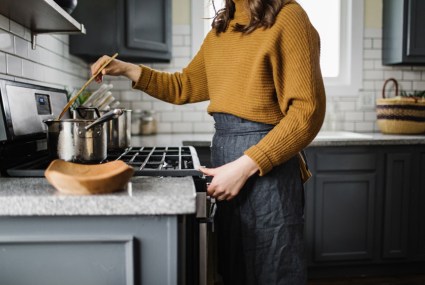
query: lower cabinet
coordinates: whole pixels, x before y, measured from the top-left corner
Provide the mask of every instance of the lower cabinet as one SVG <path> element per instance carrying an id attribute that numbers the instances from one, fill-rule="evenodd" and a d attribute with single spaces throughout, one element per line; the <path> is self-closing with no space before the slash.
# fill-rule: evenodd
<path id="1" fill-rule="evenodd" d="M 425 148 L 421 146 L 345 146 L 343 147 L 309 147 L 306 151 L 308 162 L 314 176 L 306 183 L 306 240 L 310 277 L 317 277 L 345 275 L 367 275 L 412 272 L 422 272 L 425 268 L 424 244 L 425 240 L 425 212 L 423 208 L 425 193 L 424 173 L 425 169 Z"/>
<path id="2" fill-rule="evenodd" d="M 321 277 L 379 275 L 405 273 L 425 273 L 425 145 L 383 145 L 366 146 L 323 146 L 309 147 L 305 150 L 309 166 L 314 175 L 305 185 L 306 196 L 305 213 L 305 237 L 310 278 Z M 209 147 L 195 147 L 202 154 L 201 164 L 209 165 Z"/>
<path id="3" fill-rule="evenodd" d="M 57 284 L 64 285 L 87 284 L 94 285 L 119 284 L 124 285 L 147 284 L 184 284 L 177 279 L 184 269 L 184 263 L 179 262 L 180 223 L 177 216 L 125 216 L 77 217 L 41 217 L 0 217 L 0 284 L 15 285 L 38 285 Z"/>

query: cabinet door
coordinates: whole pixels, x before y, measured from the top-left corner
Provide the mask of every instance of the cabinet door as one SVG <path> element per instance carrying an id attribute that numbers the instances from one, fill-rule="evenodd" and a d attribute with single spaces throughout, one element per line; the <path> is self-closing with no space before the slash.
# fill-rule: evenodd
<path id="1" fill-rule="evenodd" d="M 409 201 L 411 185 L 410 184 L 411 162 L 412 164 L 411 154 L 407 153 L 390 153 L 386 155 L 386 171 L 384 193 L 384 219 L 383 242 L 383 258 L 389 259 L 398 258 L 403 258 L 407 257 L 407 242 L 408 234 L 409 212 Z"/>
<path id="2" fill-rule="evenodd" d="M 157 0 L 153 1 L 149 0 L 127 0 L 127 15 L 126 20 L 127 30 L 126 47 L 146 50 L 167 52 L 171 49 L 170 35 L 171 31 L 167 28 L 171 21 L 171 7 L 170 0 Z M 160 21 L 157 19 L 163 19 Z"/>
<path id="3" fill-rule="evenodd" d="M 423 17 L 423 11 L 425 11 L 425 1 L 421 0 L 383 0 L 383 50 L 382 60 L 384 65 L 425 65 L 425 37 L 423 37 L 423 30 L 425 26 L 425 17 Z"/>
<path id="4" fill-rule="evenodd" d="M 140 63 L 147 62 L 169 62 L 171 59 L 171 33 L 172 29 L 171 12 L 171 0 L 106 0 L 100 1 L 84 0 L 80 0 L 73 14 L 74 17 L 85 24 L 87 32 L 87 36 L 70 36 L 70 53 L 89 61 L 93 61 L 103 54 L 111 55 L 117 52 L 119 59 L 129 61 Z"/>
<path id="5" fill-rule="evenodd" d="M 316 193 L 314 209 L 315 228 L 314 233 L 314 251 L 315 261 L 335 261 L 372 259 L 373 255 L 374 226 L 375 214 L 376 184 L 376 173 L 340 173 L 320 174 L 316 175 L 316 182 L 315 189 Z"/>
<path id="6" fill-rule="evenodd" d="M 412 224 L 412 233 L 409 239 L 409 243 L 412 254 L 414 259 L 425 260 L 425 195 L 425 152 L 420 152 L 417 157 L 419 163 L 414 165 L 418 167 L 414 175 L 419 179 L 415 180 L 417 184 L 412 185 L 412 199 L 410 200 L 412 204 L 413 211 Z"/>
<path id="7" fill-rule="evenodd" d="M 425 39 L 424 35 L 425 21 L 425 17 L 422 15 L 425 11 L 425 1 L 421 0 L 408 0 L 407 21 L 407 25 L 406 40 L 407 41 L 406 54 L 407 57 L 413 57 L 417 56 L 421 57 L 425 57 Z"/>

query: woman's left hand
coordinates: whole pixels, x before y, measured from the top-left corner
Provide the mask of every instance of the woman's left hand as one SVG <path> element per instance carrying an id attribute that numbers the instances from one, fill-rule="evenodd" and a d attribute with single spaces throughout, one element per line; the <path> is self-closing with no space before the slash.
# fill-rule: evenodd
<path id="1" fill-rule="evenodd" d="M 212 176 L 213 178 L 210 184 L 207 189 L 208 195 L 217 199 L 218 200 L 230 200 L 234 198 L 239 192 L 246 182 L 249 177 L 258 171 L 258 165 L 249 157 L 244 155 L 236 160 L 219 167 L 215 168 L 200 168 L 201 172 L 208 176 Z"/>

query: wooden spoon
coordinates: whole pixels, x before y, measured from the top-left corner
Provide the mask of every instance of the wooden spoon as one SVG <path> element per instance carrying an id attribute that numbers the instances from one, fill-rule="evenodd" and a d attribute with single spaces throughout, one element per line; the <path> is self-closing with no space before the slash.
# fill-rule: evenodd
<path id="1" fill-rule="evenodd" d="M 102 65 L 99 69 L 81 88 L 74 97 L 73 96 L 65 106 L 60 114 L 56 120 L 60 120 L 66 112 L 75 101 L 84 89 L 93 81 L 108 64 L 119 55 L 116 52 L 111 58 Z"/>

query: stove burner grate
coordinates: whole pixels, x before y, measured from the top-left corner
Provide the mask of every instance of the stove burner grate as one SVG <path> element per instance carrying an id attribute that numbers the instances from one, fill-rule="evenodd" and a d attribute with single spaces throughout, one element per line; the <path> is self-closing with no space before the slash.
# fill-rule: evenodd
<path id="1" fill-rule="evenodd" d="M 200 163 L 195 149 L 191 146 L 179 146 L 177 147 L 130 147 L 126 149 L 116 150 L 108 152 L 107 158 L 104 162 L 117 160 L 121 160 L 133 167 L 135 171 L 134 176 L 197 176 L 202 177 L 202 173 L 198 170 Z M 43 177 L 45 169 L 47 168 L 51 161 L 48 157 L 43 157 L 39 159 L 7 169 L 8 176 L 29 177 Z"/>
<path id="2" fill-rule="evenodd" d="M 201 176 L 202 174 L 198 169 L 200 165 L 196 152 L 193 147 L 186 146 L 184 147 L 132 147 L 128 148 L 123 151 L 112 151 L 108 153 L 107 161 L 118 160 L 122 160 L 135 169 L 135 176 Z"/>

